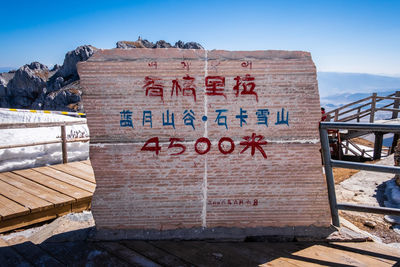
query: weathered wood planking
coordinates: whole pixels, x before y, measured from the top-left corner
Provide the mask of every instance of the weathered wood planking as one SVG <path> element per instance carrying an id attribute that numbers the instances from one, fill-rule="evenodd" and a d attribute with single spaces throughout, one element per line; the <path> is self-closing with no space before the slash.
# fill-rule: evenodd
<path id="1" fill-rule="evenodd" d="M 52 219 L 65 214 L 90 209 L 92 196 L 96 186 L 93 171 L 91 170 L 90 161 L 85 161 L 85 163 L 74 162 L 53 168 L 52 166 L 0 173 L 0 233 Z"/>

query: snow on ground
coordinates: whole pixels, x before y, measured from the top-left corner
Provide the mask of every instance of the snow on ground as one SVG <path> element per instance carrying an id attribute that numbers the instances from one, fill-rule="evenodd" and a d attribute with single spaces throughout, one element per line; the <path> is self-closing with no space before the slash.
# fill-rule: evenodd
<path id="1" fill-rule="evenodd" d="M 351 177 L 337 185 L 336 186 L 337 201 L 343 203 L 354 203 L 367 205 L 374 206 L 380 206 L 378 202 L 384 199 L 378 199 L 379 197 L 383 197 L 383 191 L 378 190 L 382 187 L 378 187 L 381 186 L 394 177 L 394 174 L 377 172 L 365 171 L 360 171 Z M 394 159 L 392 155 L 379 161 L 377 164 L 381 165 L 392 166 L 394 165 Z"/>
<path id="2" fill-rule="evenodd" d="M 337 203 L 348 203 L 371 206 L 382 206 L 394 208 L 400 208 L 400 187 L 396 185 L 394 177 L 396 175 L 389 173 L 385 173 L 366 171 L 360 171 L 348 179 L 335 186 L 336 189 Z M 400 234 L 400 216 L 393 216 L 385 215 L 384 219 L 388 222 L 394 224 L 393 229 L 397 234 Z M 369 213 L 351 212 L 366 221 L 375 221 L 382 220 L 382 218 L 375 214 Z M 393 154 L 379 161 L 375 164 L 390 166 L 394 166 L 394 156 Z M 395 247 L 400 247 L 400 243 L 392 243 L 391 245 Z M 376 241 L 381 239 L 377 237 L 374 237 L 375 242 Z M 348 213 L 346 210 L 344 213 Z"/>
<path id="3" fill-rule="evenodd" d="M 0 172 L 3 172 L 18 169 L 22 169 L 62 163 L 62 156 L 61 143 L 50 144 L 7 149 L 0 149 Z M 0 146 L 35 143 L 40 142 L 59 140 L 61 139 L 61 127 L 41 127 L 39 128 L 5 129 L 0 129 Z M 79 118 L 63 115 L 26 112 L 19 112 L 0 109 L 0 124 L 4 123 L 45 122 L 74 121 L 86 121 L 86 119 Z M 89 156 L 89 142 L 67 143 L 68 161 L 86 160 Z M 66 126 L 67 139 L 80 138 L 89 136 L 89 131 L 87 125 L 82 125 Z"/>
<path id="4" fill-rule="evenodd" d="M 343 147 L 343 154 L 345 155 L 354 156 L 358 156 L 362 153 L 353 145 L 354 144 L 348 143 L 348 145 L 350 149 L 346 151 L 345 147 L 344 149 Z M 362 151 L 363 149 L 366 153 L 365 156 L 373 158 L 372 157 L 373 153 L 373 149 L 367 146 L 357 144 L 359 145 L 357 145 Z M 382 156 L 386 156 L 387 155 L 387 151 L 383 151 L 385 152 L 382 152 Z M 356 152 L 358 154 L 353 153 L 352 150 Z"/>

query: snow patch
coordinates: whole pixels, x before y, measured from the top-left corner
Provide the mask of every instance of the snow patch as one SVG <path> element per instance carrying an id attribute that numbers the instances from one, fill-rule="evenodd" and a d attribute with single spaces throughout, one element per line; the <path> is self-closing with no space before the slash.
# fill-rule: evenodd
<path id="1" fill-rule="evenodd" d="M 21 147 L 19 148 L 12 148 L 0 149 L 0 172 L 15 170 L 62 163 L 62 157 L 61 142 L 55 144 L 51 144 Z M 20 145 L 60 140 L 61 136 L 61 127 L 41 127 L 39 128 L 5 129 L 0 129 L 0 146 L 15 145 Z M 82 121 L 86 121 L 86 119 L 77 118 L 63 115 L 41 113 L 23 112 L 19 112 L 4 110 L 0 110 L 0 124 L 5 123 L 45 122 Z M 89 142 L 67 143 L 68 161 L 86 160 L 89 156 Z M 89 131 L 87 125 L 76 125 L 72 126 L 66 126 L 67 139 L 89 137 Z"/>

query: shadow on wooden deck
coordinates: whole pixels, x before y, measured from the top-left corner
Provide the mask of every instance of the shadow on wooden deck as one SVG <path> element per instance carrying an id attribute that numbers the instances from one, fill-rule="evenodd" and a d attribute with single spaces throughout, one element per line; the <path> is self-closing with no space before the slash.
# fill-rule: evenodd
<path id="1" fill-rule="evenodd" d="M 0 261 L 0 265 L 11 266 L 19 265 L 24 266 L 38 265 L 43 266 L 67 265 L 72 266 L 257 266 L 261 265 L 268 266 L 302 266 L 315 264 L 333 266 L 387 266 L 400 265 L 400 251 L 394 249 L 385 245 L 372 242 L 352 243 L 298 242 L 277 243 L 265 242 L 228 242 L 206 241 L 136 241 L 128 240 L 108 242 L 88 241 L 87 238 L 94 228 L 87 228 L 52 236 L 40 244 L 35 244 L 31 242 L 26 242 L 10 246 L 0 239 Z"/>

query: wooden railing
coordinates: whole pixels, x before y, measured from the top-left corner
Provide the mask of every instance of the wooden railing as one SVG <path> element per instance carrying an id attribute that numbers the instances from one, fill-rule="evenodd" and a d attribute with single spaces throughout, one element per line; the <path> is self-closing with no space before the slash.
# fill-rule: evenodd
<path id="1" fill-rule="evenodd" d="M 370 96 L 354 102 L 345 105 L 339 108 L 330 111 L 326 113 L 327 121 L 342 122 L 351 121 L 355 120 L 359 123 L 362 118 L 369 116 L 369 122 L 372 123 L 375 121 L 375 114 L 379 111 L 388 111 L 392 112 L 392 119 L 397 118 L 400 111 L 399 107 L 400 99 L 400 91 L 396 91 L 396 93 L 385 96 L 378 96 L 377 93 L 374 93 Z M 376 104 L 384 100 L 391 100 L 391 103 L 384 105 L 380 107 Z"/>
<path id="2" fill-rule="evenodd" d="M 57 140 L 38 142 L 27 143 L 21 144 L 15 144 L 0 146 L 0 149 L 6 149 L 22 147 L 42 145 L 50 144 L 61 143 L 63 163 L 68 163 L 68 158 L 67 143 L 78 142 L 86 142 L 90 141 L 90 137 L 67 139 L 66 126 L 79 125 L 87 124 L 85 119 L 76 121 L 51 122 L 40 122 L 18 123 L 0 123 L 0 129 L 15 129 L 28 128 L 51 127 L 61 127 L 61 138 Z"/>

